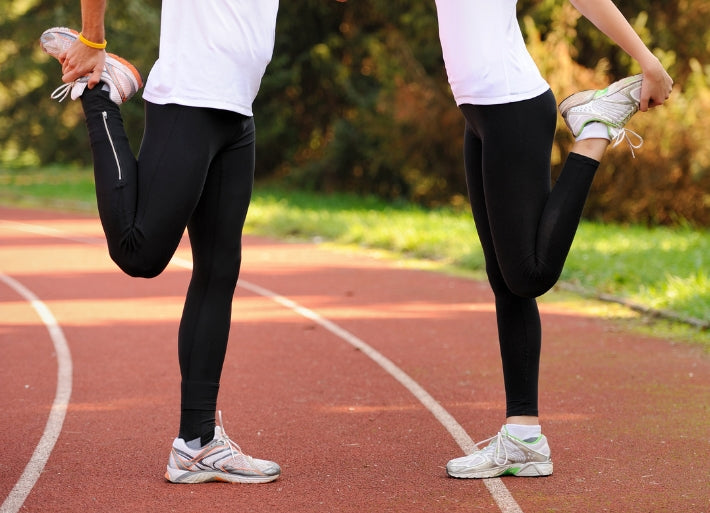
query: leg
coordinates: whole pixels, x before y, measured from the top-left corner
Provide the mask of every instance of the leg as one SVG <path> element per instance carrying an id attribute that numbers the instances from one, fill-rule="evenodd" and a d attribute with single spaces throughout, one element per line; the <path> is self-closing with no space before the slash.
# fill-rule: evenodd
<path id="1" fill-rule="evenodd" d="M 538 412 L 538 381 L 541 340 L 540 320 L 536 300 L 515 295 L 507 286 L 498 263 L 487 208 L 487 202 L 496 200 L 486 198 L 483 182 L 482 156 L 483 152 L 481 141 L 468 125 L 464 137 L 464 151 L 467 185 L 475 223 L 485 258 L 487 275 L 495 296 L 496 312 L 507 402 L 506 413 L 508 417 L 522 415 L 537 418 Z"/>
<path id="2" fill-rule="evenodd" d="M 467 180 L 474 217 L 486 260 L 486 269 L 496 300 L 496 310 L 507 400 L 507 417 L 532 417 L 517 423 L 536 422 L 541 331 L 539 314 L 535 300 L 536 292 L 551 287 L 558 278 L 572 242 L 585 200 L 598 163 L 581 155 L 571 154 L 555 189 L 550 189 L 549 160 L 556 119 L 555 100 L 549 93 L 529 102 L 487 107 L 461 106 L 468 123 L 465 138 L 465 159 Z"/>
<path id="3" fill-rule="evenodd" d="M 494 172 L 484 166 L 484 144 L 474 126 L 467 124 L 464 143 L 466 176 L 474 217 L 486 260 L 486 270 L 496 298 L 496 309 L 507 402 L 507 423 L 497 435 L 488 440 L 489 444 L 469 455 L 451 460 L 447 464 L 447 472 L 450 476 L 460 478 L 489 478 L 507 474 L 525 476 L 544 476 L 553 473 L 549 447 L 546 438 L 540 433 L 537 418 L 537 387 L 540 346 L 540 328 L 539 315 L 535 299 L 518 296 L 511 292 L 503 277 L 496 253 L 488 206 L 497 199 L 489 197 L 485 186 L 487 173 Z M 519 438 L 511 437 L 508 429 L 513 422 L 520 422 L 532 425 L 538 436 L 529 437 L 527 433 Z M 518 431 L 524 427 L 515 426 Z"/>
<path id="4" fill-rule="evenodd" d="M 230 326 L 232 301 L 241 263 L 241 235 L 251 195 L 254 172 L 254 120 L 235 114 L 224 114 L 236 121 L 223 129 L 234 132 L 236 124 L 240 134 L 232 145 L 221 151 L 211 163 L 202 195 L 188 225 L 194 265 L 179 331 L 178 351 L 182 378 L 182 408 L 179 437 L 187 442 L 200 437 L 203 445 L 213 439 L 216 408 L 220 377 L 225 356 Z"/>
<path id="5" fill-rule="evenodd" d="M 188 220 L 198 201 L 211 155 L 215 153 L 213 134 L 206 129 L 203 110 L 173 105 L 165 106 L 146 104 L 146 127 L 138 161 L 134 157 L 125 134 L 119 108 L 108 98 L 108 93 L 95 88 L 84 92 L 81 98 L 86 117 L 94 160 L 94 168 L 98 208 L 111 257 L 123 271 L 132 276 L 151 277 L 161 273 L 172 256 L 181 238 Z"/>
<path id="6" fill-rule="evenodd" d="M 508 287 L 519 296 L 536 297 L 550 289 L 559 277 L 574 237 L 593 178 L 599 162 L 579 154 L 570 154 L 555 187 L 550 189 L 550 156 L 556 121 L 556 109 L 553 94 L 549 92 L 532 100 L 503 105 L 475 107 L 464 105 L 462 109 L 470 125 L 475 127 L 484 143 L 482 159 L 485 172 L 483 181 L 493 243 L 502 274 Z"/>

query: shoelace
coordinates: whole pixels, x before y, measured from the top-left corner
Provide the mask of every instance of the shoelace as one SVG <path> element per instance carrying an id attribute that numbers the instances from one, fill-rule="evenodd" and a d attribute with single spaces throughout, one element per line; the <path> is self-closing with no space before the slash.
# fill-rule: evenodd
<path id="1" fill-rule="evenodd" d="M 230 454 L 232 459 L 236 459 L 237 455 L 240 455 L 245 458 L 248 462 L 255 470 L 260 471 L 260 470 L 255 464 L 252 457 L 248 455 L 244 454 L 239 445 L 228 437 L 224 429 L 221 410 L 217 410 L 219 424 L 221 431 L 221 437 L 219 440 L 227 444 L 230 450 Z"/>
<path id="2" fill-rule="evenodd" d="M 58 87 L 53 91 L 50 98 L 56 100 L 61 103 L 71 92 L 74 86 L 79 82 L 87 82 L 89 77 L 82 77 L 72 82 L 64 83 Z"/>
<path id="3" fill-rule="evenodd" d="M 499 432 L 494 436 L 473 444 L 477 447 L 486 443 L 491 442 L 495 439 L 495 443 L 490 443 L 479 451 L 483 454 L 487 454 L 492 453 L 492 460 L 498 465 L 505 464 L 508 460 L 508 453 L 506 445 L 502 440 L 502 434 Z M 499 459 L 500 449 L 501 445 L 503 448 L 503 459 Z"/>
<path id="4" fill-rule="evenodd" d="M 643 144 L 643 138 L 637 133 L 631 130 L 625 128 L 621 128 L 616 136 L 612 140 L 612 148 L 617 146 L 624 141 L 626 141 L 631 149 L 632 157 L 635 158 L 635 154 L 634 149 L 639 149 Z M 630 133 L 636 138 L 637 143 L 635 145 L 629 136 Z"/>
<path id="5" fill-rule="evenodd" d="M 51 95 L 51 99 L 57 100 L 58 102 L 62 102 L 70 93 L 72 89 L 76 82 L 71 82 L 69 83 L 64 83 L 53 91 Z"/>

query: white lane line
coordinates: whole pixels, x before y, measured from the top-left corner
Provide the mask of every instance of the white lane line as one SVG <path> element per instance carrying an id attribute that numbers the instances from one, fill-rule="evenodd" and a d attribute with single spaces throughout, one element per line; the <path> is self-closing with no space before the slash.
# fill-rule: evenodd
<path id="1" fill-rule="evenodd" d="M 48 307 L 33 293 L 19 282 L 10 277 L 0 273 L 0 280 L 10 287 L 31 304 L 45 325 L 52 341 L 57 358 L 57 384 L 55 398 L 42 436 L 22 474 L 10 492 L 0 508 L 0 513 L 15 513 L 19 511 L 38 479 L 54 447 L 62 428 L 72 391 L 72 359 L 66 339 L 62 330 Z"/>
<path id="2" fill-rule="evenodd" d="M 452 436 L 461 449 L 467 454 L 476 449 L 475 444 L 458 422 L 423 388 L 390 360 L 362 340 L 336 324 L 322 317 L 313 311 L 289 299 L 269 290 L 240 279 L 238 286 L 269 299 L 314 322 L 354 347 L 358 348 L 399 382 L 423 404 Z M 499 478 L 482 480 L 494 500 L 502 513 L 524 513 L 507 488 Z M 39 227 L 23 223 L 0 221 L 2 223 L 19 230 L 51 236 L 94 245 L 103 244 L 103 240 L 87 238 L 72 238 L 55 229 Z M 175 256 L 171 262 L 175 265 L 190 270 L 192 269 L 192 262 Z M 0 513 L 6 513 L 3 509 Z"/>
<path id="3" fill-rule="evenodd" d="M 307 319 L 311 320 L 347 343 L 363 352 L 402 385 L 423 404 L 452 436 L 463 451 L 467 454 L 476 450 L 475 443 L 461 426 L 431 395 L 406 373 L 384 355 L 362 340 L 341 327 L 298 303 L 269 290 L 241 279 L 237 282 L 239 286 L 256 294 L 267 298 Z M 520 507 L 512 496 L 507 488 L 499 478 L 482 480 L 494 500 L 502 513 L 523 513 Z M 192 269 L 192 263 L 187 260 L 175 257 L 171 263 L 187 269 Z"/>
<path id="4" fill-rule="evenodd" d="M 3 220 L 0 219 L 0 226 L 18 231 L 62 239 L 83 244 L 94 245 L 105 245 L 105 239 L 89 237 L 73 237 L 62 231 L 54 228 L 26 223 Z"/>

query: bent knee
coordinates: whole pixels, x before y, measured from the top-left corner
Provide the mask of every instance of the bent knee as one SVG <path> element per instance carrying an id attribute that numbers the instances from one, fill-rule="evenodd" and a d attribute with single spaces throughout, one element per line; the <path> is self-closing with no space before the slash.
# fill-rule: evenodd
<path id="1" fill-rule="evenodd" d="M 121 270 L 126 274 L 132 277 L 141 278 L 154 278 L 161 274 L 167 266 L 170 260 L 163 262 L 149 262 L 123 258 L 115 258 L 112 254 L 112 259 Z"/>
<path id="2" fill-rule="evenodd" d="M 518 296 L 531 299 L 539 297 L 545 294 L 554 286 L 558 279 L 558 276 L 539 276 L 532 279 L 528 278 L 508 281 L 506 282 L 509 289 L 512 293 Z"/>

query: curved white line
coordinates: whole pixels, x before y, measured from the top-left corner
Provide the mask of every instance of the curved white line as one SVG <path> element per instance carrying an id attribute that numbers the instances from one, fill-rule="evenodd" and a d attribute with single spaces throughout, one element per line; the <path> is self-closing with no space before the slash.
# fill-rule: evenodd
<path id="1" fill-rule="evenodd" d="M 390 360 L 362 340 L 336 324 L 322 317 L 313 311 L 287 298 L 269 290 L 240 279 L 238 286 L 269 299 L 309 319 L 364 353 L 401 384 L 420 401 L 449 432 L 462 450 L 467 454 L 476 449 L 474 442 L 456 420 L 423 388 Z M 483 482 L 502 513 L 524 513 L 503 483 L 499 478 L 483 479 Z M 28 231 L 94 245 L 99 241 L 92 239 L 73 239 L 58 231 L 47 229 L 47 230 L 22 223 L 4 222 L 19 230 Z M 192 269 L 192 262 L 175 256 L 171 261 L 175 265 L 190 270 Z M 16 509 L 5 510 L 5 505 L 20 484 L 19 480 L 13 491 L 0 509 L 0 513 L 16 513 L 22 504 L 20 501 Z M 22 499 L 23 502 L 38 478 L 34 478 Z M 71 359 L 69 359 L 69 394 L 71 390 Z M 60 430 L 66 408 L 65 404 L 59 426 Z M 46 455 L 48 457 L 56 439 L 56 435 Z M 46 462 L 46 458 L 37 472 L 37 476 Z M 40 450 L 42 439 L 35 452 Z M 60 335 L 61 331 L 57 326 Z"/>
<path id="2" fill-rule="evenodd" d="M 15 513 L 19 511 L 38 479 L 52 451 L 61 431 L 70 399 L 72 388 L 72 363 L 70 351 L 64 334 L 49 308 L 28 289 L 12 278 L 0 273 L 0 280 L 6 284 L 31 304 L 47 328 L 57 356 L 57 384 L 55 398 L 42 436 L 22 474 L 0 508 L 0 513 Z"/>
<path id="3" fill-rule="evenodd" d="M 239 279 L 238 286 L 269 299 L 286 308 L 314 322 L 344 341 L 363 352 L 402 385 L 423 404 L 452 436 L 462 450 L 467 454 L 477 449 L 475 443 L 457 421 L 421 386 L 388 358 L 368 344 L 351 333 L 313 311 L 287 298 L 269 290 L 244 280 Z M 512 496 L 507 488 L 499 478 L 483 479 L 483 482 L 502 513 L 523 513 L 520 507 Z M 172 263 L 184 268 L 193 269 L 190 261 L 179 258 L 173 258 Z"/>

